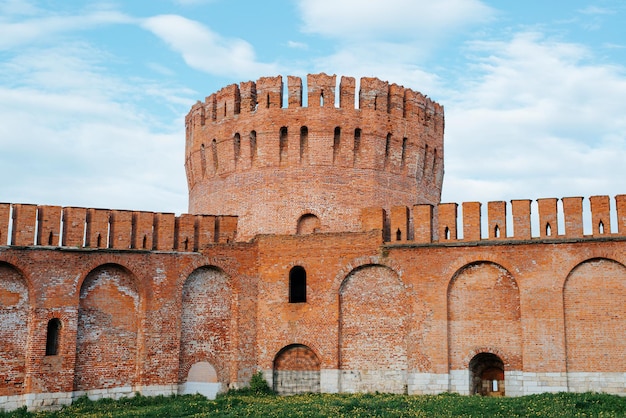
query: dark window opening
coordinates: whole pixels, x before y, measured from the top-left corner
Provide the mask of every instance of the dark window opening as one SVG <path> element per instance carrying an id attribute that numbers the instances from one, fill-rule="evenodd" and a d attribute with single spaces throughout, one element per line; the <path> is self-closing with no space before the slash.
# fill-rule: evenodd
<path id="1" fill-rule="evenodd" d="M 302 162 L 306 159 L 308 152 L 308 129 L 306 126 L 302 126 L 300 130 L 300 161 Z"/>
<path id="2" fill-rule="evenodd" d="M 279 162 L 286 162 L 287 160 L 288 144 L 288 132 L 287 127 L 282 127 L 280 128 L 279 137 Z"/>
<path id="3" fill-rule="evenodd" d="M 234 160 L 236 166 L 240 156 L 241 141 L 241 138 L 239 133 L 234 134 L 234 140 L 233 144 L 234 148 Z"/>
<path id="4" fill-rule="evenodd" d="M 402 141 L 401 161 L 401 166 L 403 169 L 406 165 L 406 150 L 408 139 L 409 138 L 404 137 Z"/>
<path id="5" fill-rule="evenodd" d="M 204 177 L 206 173 L 206 156 L 205 145 L 203 144 L 202 143 L 200 151 L 201 153 L 201 166 L 202 176 Z"/>
<path id="6" fill-rule="evenodd" d="M 145 234 L 143 237 L 142 248 L 145 249 L 147 248 L 147 237 Z"/>
<path id="7" fill-rule="evenodd" d="M 400 229 L 398 228 L 396 232 L 396 239 L 397 241 L 401 241 L 402 239 L 402 233 Z"/>
<path id="8" fill-rule="evenodd" d="M 422 177 L 425 175 L 427 167 L 428 146 L 427 144 L 426 144 L 424 148 L 424 154 L 422 162 Z"/>
<path id="9" fill-rule="evenodd" d="M 49 234 L 48 239 L 48 245 L 53 245 L 53 234 L 52 230 Z"/>
<path id="10" fill-rule="evenodd" d="M 54 356 L 58 354 L 59 343 L 61 326 L 61 321 L 57 318 L 52 318 L 48 323 L 47 327 L 46 348 L 46 356 Z"/>
<path id="11" fill-rule="evenodd" d="M 295 266 L 290 270 L 289 277 L 289 303 L 302 303 L 306 302 L 306 272 L 304 268 L 300 266 Z"/>
<path id="12" fill-rule="evenodd" d="M 333 163 L 336 160 L 339 153 L 340 148 L 341 136 L 341 131 L 340 127 L 335 127 L 334 131 L 333 152 Z"/>
<path id="13" fill-rule="evenodd" d="M 444 232 L 444 236 L 445 240 L 449 240 L 450 238 L 450 230 L 446 225 Z"/>
<path id="14" fill-rule="evenodd" d="M 217 171 L 218 169 L 218 160 L 217 143 L 216 139 L 213 139 L 211 144 L 211 148 L 213 159 L 214 170 Z"/>
<path id="15" fill-rule="evenodd" d="M 360 146 L 361 136 L 361 131 L 360 127 L 355 129 L 354 137 L 353 158 L 353 164 L 356 165 L 358 159 Z"/>
<path id="16" fill-rule="evenodd" d="M 250 132 L 250 147 L 251 161 L 254 161 L 256 157 L 257 150 L 256 137 L 256 130 L 255 132 L 254 130 Z"/>
<path id="17" fill-rule="evenodd" d="M 390 153 L 391 141 L 392 136 L 391 133 L 388 133 L 386 139 L 385 148 L 384 165 L 386 166 L 388 163 Z"/>

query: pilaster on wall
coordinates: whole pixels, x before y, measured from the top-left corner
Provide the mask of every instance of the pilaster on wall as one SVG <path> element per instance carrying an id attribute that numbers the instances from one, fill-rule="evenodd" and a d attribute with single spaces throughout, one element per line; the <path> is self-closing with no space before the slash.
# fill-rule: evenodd
<path id="1" fill-rule="evenodd" d="M 31 204 L 16 204 L 0 203 L 0 245 L 31 246 L 52 246 L 101 249 L 176 251 L 189 252 L 198 251 L 210 245 L 233 242 L 236 240 L 238 218 L 234 216 L 193 215 L 185 214 L 178 217 L 171 213 L 159 213 L 135 211 L 53 206 L 39 206 Z M 11 231 L 10 242 L 6 242 Z"/>
<path id="2" fill-rule="evenodd" d="M 610 200 L 608 196 L 594 196 L 590 198 L 590 212 L 591 225 L 587 224 L 591 234 L 584 234 L 583 211 L 583 197 L 566 197 L 561 199 L 562 203 L 560 207 L 558 198 L 545 198 L 537 200 L 538 214 L 531 213 L 531 200 L 511 200 L 511 211 L 509 215 L 513 221 L 512 231 L 507 230 L 507 203 L 502 201 L 489 202 L 486 222 L 481 217 L 481 204 L 477 202 L 462 202 L 462 220 L 458 215 L 458 205 L 454 203 L 442 203 L 435 206 L 429 205 L 415 205 L 410 208 L 403 206 L 392 207 L 389 219 L 385 220 L 387 215 L 382 209 L 367 208 L 362 211 L 362 220 L 363 230 L 383 229 L 383 236 L 392 243 L 411 242 L 418 244 L 457 242 L 472 242 L 490 240 L 575 239 L 584 239 L 626 236 L 626 195 L 615 196 L 616 207 L 617 231 L 612 233 L 610 224 L 611 214 Z M 459 222 L 462 222 L 462 236 L 457 235 Z M 533 237 L 531 224 L 537 228 L 538 235 Z M 559 234 L 559 222 L 564 229 Z M 373 215 L 376 221 L 371 221 Z M 384 229 L 387 224 L 389 229 Z"/>

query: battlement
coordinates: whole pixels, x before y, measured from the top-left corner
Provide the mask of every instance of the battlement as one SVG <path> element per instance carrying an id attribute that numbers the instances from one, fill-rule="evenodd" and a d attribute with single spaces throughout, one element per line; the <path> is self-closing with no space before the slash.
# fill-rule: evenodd
<path id="1" fill-rule="evenodd" d="M 435 178 L 441 177 L 443 170 L 443 140 L 444 120 L 443 107 L 420 93 L 376 78 L 362 78 L 356 103 L 356 80 L 350 77 L 341 77 L 337 94 L 336 75 L 321 74 L 307 75 L 307 106 L 303 105 L 304 90 L 301 77 L 287 76 L 287 99 L 284 107 L 284 84 L 281 76 L 261 78 L 255 82 L 250 81 L 227 86 L 194 105 L 186 118 L 186 166 L 190 191 L 201 179 L 261 167 L 283 167 L 303 165 L 333 165 L 391 171 L 421 178 L 427 170 L 436 171 Z"/>
<path id="2" fill-rule="evenodd" d="M 0 203 L 0 245 L 27 246 L 42 246 L 149 250 L 191 252 L 200 250 L 214 243 L 226 243 L 234 241 L 237 233 L 237 218 L 233 216 L 220 216 L 183 214 L 177 217 L 172 213 L 160 213 L 137 211 L 51 206 L 42 206 L 31 204 L 18 204 Z"/>
<path id="3" fill-rule="evenodd" d="M 459 205 L 455 203 L 441 203 L 437 205 L 423 204 L 410 207 L 402 206 L 393 206 L 389 212 L 379 208 L 367 208 L 363 210 L 361 220 L 363 231 L 382 230 L 385 242 L 394 243 L 411 243 L 422 244 L 508 240 L 555 239 L 572 239 L 626 236 L 626 195 L 616 195 L 615 200 L 615 210 L 611 210 L 611 202 L 609 196 L 593 196 L 589 198 L 589 211 L 583 211 L 584 198 L 580 197 L 550 198 L 537 199 L 535 205 L 529 200 L 511 200 L 510 210 L 505 201 L 489 202 L 487 206 L 487 219 L 482 218 L 482 205 L 478 202 L 466 202 L 461 205 L 462 216 L 459 216 Z M 611 218 L 618 222 L 612 233 Z M 590 229 L 588 233 L 584 233 L 585 225 Z M 537 208 L 535 214 L 531 210 L 532 206 Z"/>
<path id="4" fill-rule="evenodd" d="M 314 215 L 320 219 L 322 232 L 357 231 L 360 208 L 368 206 L 395 204 L 436 203 L 440 201 L 444 170 L 443 136 L 444 132 L 444 108 L 419 92 L 375 78 L 362 78 L 359 83 L 352 77 L 341 77 L 338 86 L 336 76 L 322 73 L 307 76 L 305 89 L 301 78 L 288 75 L 286 92 L 281 75 L 227 86 L 193 106 L 186 118 L 186 156 L 185 165 L 188 183 L 190 213 L 230 213 L 238 215 L 240 239 L 249 239 L 258 234 L 290 234 L 301 216 Z"/>

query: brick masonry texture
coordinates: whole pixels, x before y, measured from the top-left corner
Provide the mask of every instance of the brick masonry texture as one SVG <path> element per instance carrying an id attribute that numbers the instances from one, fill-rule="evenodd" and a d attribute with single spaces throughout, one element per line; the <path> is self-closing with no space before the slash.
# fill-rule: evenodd
<path id="1" fill-rule="evenodd" d="M 281 393 L 319 392 L 472 393 L 475 387 L 488 388 L 497 375 L 499 392 L 509 396 L 558 391 L 599 391 L 626 395 L 626 195 L 590 197 L 590 214 L 583 214 L 584 198 L 573 197 L 488 203 L 485 211 L 479 202 L 440 203 L 443 148 L 443 109 L 420 94 L 376 79 L 362 79 L 358 96 L 354 79 L 343 77 L 337 90 L 334 77 L 321 74 L 307 77 L 308 104 L 303 107 L 301 78 L 287 78 L 287 107 L 282 107 L 283 78 L 271 77 L 227 87 L 193 107 L 187 119 L 187 170 L 192 215 L 0 203 L 0 408 L 56 408 L 85 393 L 93 398 L 200 392 L 213 397 L 217 391 L 245 386 L 257 370 Z M 305 301 L 290 303 L 290 271 L 298 265 L 306 272 Z M 582 218 L 592 220 L 587 232 Z"/>

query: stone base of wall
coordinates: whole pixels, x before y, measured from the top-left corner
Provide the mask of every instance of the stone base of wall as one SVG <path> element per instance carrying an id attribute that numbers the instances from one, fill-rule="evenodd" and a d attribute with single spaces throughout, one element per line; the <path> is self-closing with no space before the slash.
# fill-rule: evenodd
<path id="1" fill-rule="evenodd" d="M 185 394 L 198 394 L 202 395 L 211 400 L 215 399 L 218 393 L 222 392 L 222 383 L 192 382 L 185 382 L 185 383 L 178 385 L 178 394 L 184 395 Z"/>
<path id="2" fill-rule="evenodd" d="M 451 370 L 449 374 L 449 391 L 454 393 L 458 393 L 462 395 L 469 395 L 470 391 L 470 374 L 469 370 Z"/>
<path id="3" fill-rule="evenodd" d="M 510 373 L 516 373 L 518 374 L 523 386 L 521 393 L 509 394 L 508 387 L 506 393 L 507 396 L 519 396 L 543 393 L 566 392 L 568 391 L 566 373 L 562 372 L 544 372 L 540 373 L 532 372 L 524 372 L 518 371 L 516 372 L 507 372 Z M 505 378 L 508 374 L 505 371 Z"/>
<path id="4" fill-rule="evenodd" d="M 321 369 L 320 372 L 320 391 L 323 393 L 339 393 L 339 381 L 340 371 L 335 369 Z"/>
<path id="5" fill-rule="evenodd" d="M 0 411 L 11 411 L 26 406 L 29 411 L 48 410 L 58 410 L 67 405 L 71 405 L 73 398 L 73 392 L 58 392 L 54 393 L 43 393 L 8 396 L 0 396 Z"/>
<path id="6" fill-rule="evenodd" d="M 546 372 L 542 373 L 515 371 L 505 371 L 505 395 L 512 397 L 551 392 L 564 392 L 568 391 L 567 381 L 565 373 L 555 372 Z M 470 387 L 470 375 L 469 370 L 452 370 L 449 375 L 450 382 L 449 387 L 450 392 L 455 392 L 464 395 L 469 395 Z"/>
<path id="7" fill-rule="evenodd" d="M 41 393 L 12 396 L 0 396 L 0 411 L 11 411 L 26 406 L 29 411 L 50 410 L 57 410 L 72 403 L 76 399 L 84 395 L 88 396 L 90 400 L 97 400 L 103 398 L 108 398 L 119 399 L 123 397 L 133 397 L 136 393 L 140 393 L 145 396 L 159 396 L 157 395 L 169 396 L 178 393 L 178 384 L 172 384 L 170 385 L 160 385 L 138 386 L 134 387 L 128 386 L 115 388 L 101 389 L 97 389 L 86 391 L 45 393 Z"/>
<path id="8" fill-rule="evenodd" d="M 340 375 L 340 391 L 347 393 L 365 393 L 372 392 L 395 393 L 403 394 L 408 392 L 407 381 L 407 370 L 341 370 Z"/>
<path id="9" fill-rule="evenodd" d="M 449 374 L 421 373 L 408 373 L 407 383 L 408 393 L 418 395 L 422 394 L 427 395 L 433 395 L 445 392 L 448 392 L 449 384 Z"/>
<path id="10" fill-rule="evenodd" d="M 567 383 L 571 392 L 584 392 L 591 391 L 622 395 L 626 395 L 626 373 L 612 373 L 606 372 L 602 373 L 598 372 L 571 372 L 567 374 Z"/>

